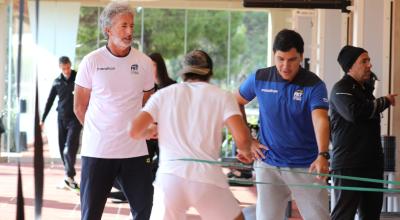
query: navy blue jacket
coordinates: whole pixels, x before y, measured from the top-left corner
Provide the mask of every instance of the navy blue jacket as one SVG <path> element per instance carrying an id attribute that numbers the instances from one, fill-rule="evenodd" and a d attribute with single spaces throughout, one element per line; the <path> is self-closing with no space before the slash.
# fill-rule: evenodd
<path id="1" fill-rule="evenodd" d="M 76 75 L 76 71 L 72 70 L 70 78 L 66 79 L 62 73 L 54 81 L 50 93 L 47 100 L 44 112 L 42 118 L 43 123 L 50 110 L 57 95 L 59 99 L 57 109 L 59 117 L 66 118 L 76 119 L 75 115 L 73 111 L 74 91 L 75 81 Z"/>

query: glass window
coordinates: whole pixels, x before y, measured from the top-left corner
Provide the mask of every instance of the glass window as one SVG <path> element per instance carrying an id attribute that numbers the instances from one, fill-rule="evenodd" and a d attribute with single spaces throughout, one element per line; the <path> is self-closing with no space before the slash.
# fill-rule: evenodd
<path id="1" fill-rule="evenodd" d="M 154 52 L 158 52 L 162 54 L 166 62 L 169 73 L 174 80 L 178 78 L 176 74 L 180 68 L 180 62 L 184 54 L 194 49 L 201 49 L 210 54 L 214 62 L 214 71 L 213 82 L 229 90 L 236 89 L 249 73 L 257 68 L 266 66 L 268 46 L 268 13 L 264 12 L 225 11 L 211 10 L 158 9 L 138 8 L 135 18 L 134 43 L 135 47 L 147 54 Z M 96 7 L 82 7 L 81 11 L 76 54 L 76 64 L 78 64 L 84 55 L 106 43 L 98 24 L 98 16 L 103 8 Z"/>
<path id="2" fill-rule="evenodd" d="M 98 23 L 98 19 L 101 12 L 102 8 L 98 7 L 81 7 L 80 12 L 78 31 L 76 50 L 76 62 L 74 62 L 76 65 L 79 64 L 83 57 L 90 52 L 106 44 L 106 41 L 101 31 Z"/>

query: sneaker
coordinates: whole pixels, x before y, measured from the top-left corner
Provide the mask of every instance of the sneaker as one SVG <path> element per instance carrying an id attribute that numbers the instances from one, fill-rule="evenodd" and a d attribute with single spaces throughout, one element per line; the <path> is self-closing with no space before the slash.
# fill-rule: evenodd
<path id="1" fill-rule="evenodd" d="M 110 192 L 108 196 L 110 199 L 111 197 L 111 202 L 114 203 L 128 203 L 128 201 L 126 197 L 125 196 L 122 191 L 119 191 L 115 192 Z"/>
<path id="2" fill-rule="evenodd" d="M 78 183 L 76 183 L 74 179 L 70 177 L 66 177 L 64 180 L 65 184 L 69 189 L 79 192 L 80 190 Z"/>
<path id="3" fill-rule="evenodd" d="M 227 174 L 229 186 L 253 186 L 252 179 L 252 171 L 250 170 L 235 170 L 237 169 L 233 170 Z"/>
<path id="4" fill-rule="evenodd" d="M 250 170 L 241 170 L 233 169 L 235 170 L 231 170 L 227 175 L 228 178 L 234 178 L 247 179 L 251 179 L 253 175 L 252 176 L 252 171 Z"/>

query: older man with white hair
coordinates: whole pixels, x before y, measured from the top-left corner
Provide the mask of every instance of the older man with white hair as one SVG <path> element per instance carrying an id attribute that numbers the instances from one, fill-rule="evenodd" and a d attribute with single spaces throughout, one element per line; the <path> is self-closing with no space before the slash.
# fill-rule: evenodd
<path id="1" fill-rule="evenodd" d="M 134 140 L 129 137 L 126 129 L 129 123 L 129 119 L 133 118 L 140 110 L 153 91 L 154 83 L 153 75 L 155 70 L 151 59 L 144 54 L 131 47 L 134 27 L 134 13 L 127 3 L 113 2 L 106 6 L 100 17 L 100 21 L 103 33 L 108 41 L 106 45 L 90 53 L 84 57 L 80 65 L 76 80 L 74 111 L 79 120 L 84 126 L 82 142 L 81 202 L 82 218 L 86 220 L 101 219 L 106 200 L 114 182 L 118 182 L 129 202 L 133 218 L 137 220 L 148 220 L 151 212 L 153 192 L 151 166 L 145 140 Z"/>

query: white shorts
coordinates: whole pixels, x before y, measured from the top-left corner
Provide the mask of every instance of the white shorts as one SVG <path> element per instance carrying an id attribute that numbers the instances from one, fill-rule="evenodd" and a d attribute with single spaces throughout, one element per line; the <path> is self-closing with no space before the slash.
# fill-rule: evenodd
<path id="1" fill-rule="evenodd" d="M 158 173 L 156 181 L 154 185 L 154 193 L 153 206 L 150 220 L 182 220 L 186 219 L 186 212 L 190 207 L 194 207 L 199 213 L 202 219 L 207 220 L 232 220 L 239 216 L 241 210 L 239 205 L 229 188 L 221 188 L 211 184 L 190 181 L 180 177 L 168 174 L 162 174 Z"/>

